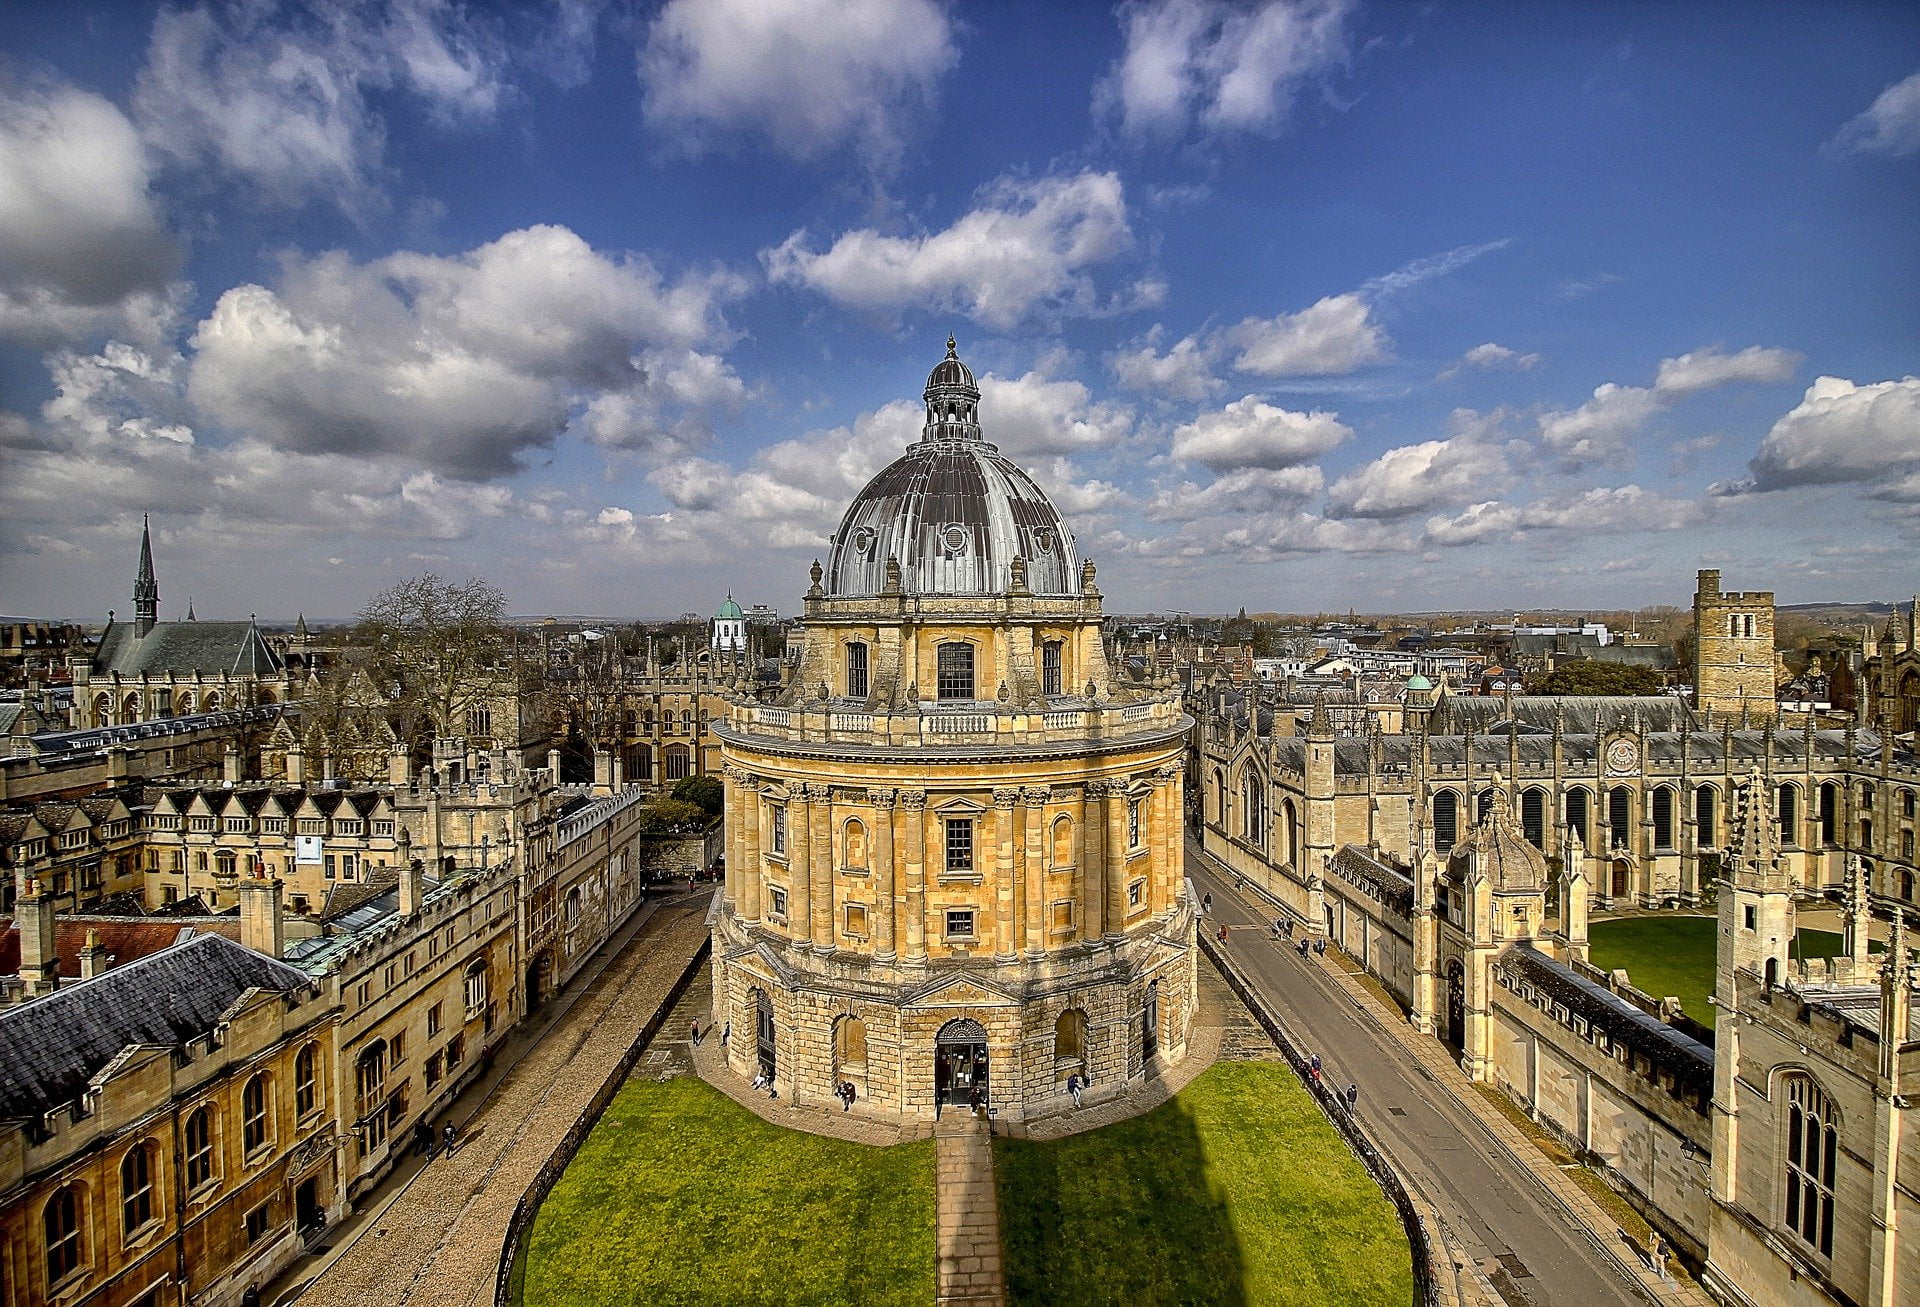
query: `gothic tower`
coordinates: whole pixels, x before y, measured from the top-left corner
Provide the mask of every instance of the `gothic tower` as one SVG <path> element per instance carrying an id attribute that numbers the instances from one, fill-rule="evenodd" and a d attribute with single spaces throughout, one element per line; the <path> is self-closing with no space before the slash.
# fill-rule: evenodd
<path id="1" fill-rule="evenodd" d="M 142 537 L 138 567 L 133 593 L 136 615 L 136 634 L 142 638 L 149 633 L 157 620 L 158 592 L 152 557 L 148 519 L 143 515 Z"/>
<path id="2" fill-rule="evenodd" d="M 1774 600 L 1772 592 L 1722 592 L 1717 568 L 1699 570 L 1694 603 L 1695 635 L 1693 677 L 1696 710 L 1738 715 L 1745 711 L 1757 720 L 1775 716 L 1776 688 L 1774 638 Z"/>

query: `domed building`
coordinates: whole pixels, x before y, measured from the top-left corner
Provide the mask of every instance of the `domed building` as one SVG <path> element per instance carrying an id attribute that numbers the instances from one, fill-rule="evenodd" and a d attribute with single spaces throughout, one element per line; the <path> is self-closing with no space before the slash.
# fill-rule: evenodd
<path id="1" fill-rule="evenodd" d="M 926 385 L 924 434 L 854 498 L 805 597 L 804 648 L 789 684 L 770 701 L 737 694 L 719 731 L 724 767 L 729 876 L 712 924 L 714 1015 L 731 1026 L 727 1060 L 741 1077 L 765 1076 L 790 1100 L 826 1101 L 847 1081 L 867 1108 L 918 1118 L 977 1096 L 1011 1120 L 1064 1108 L 1067 1077 L 1088 1076 L 1098 1097 L 1183 1057 L 1195 996 L 1193 907 L 1183 873 L 1181 751 L 1189 723 L 1170 684 L 1125 679 L 1108 663 L 1094 564 L 1078 559 L 1072 532 L 1035 481 L 982 437 L 975 380 L 951 342 Z"/>
<path id="2" fill-rule="evenodd" d="M 716 612 L 712 622 L 710 645 L 713 652 L 726 653 L 746 653 L 748 646 L 745 615 L 730 593 L 726 600 Z"/>

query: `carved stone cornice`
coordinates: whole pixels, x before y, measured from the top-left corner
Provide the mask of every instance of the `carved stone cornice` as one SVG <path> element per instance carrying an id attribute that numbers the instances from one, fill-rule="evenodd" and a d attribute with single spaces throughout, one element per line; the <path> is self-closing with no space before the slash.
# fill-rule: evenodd
<path id="1" fill-rule="evenodd" d="M 1025 803 L 1032 808 L 1045 805 L 1051 799 L 1051 791 L 1045 787 L 1028 787 L 1021 791 Z"/>
<path id="2" fill-rule="evenodd" d="M 899 790 L 899 801 L 902 807 L 909 811 L 921 811 L 925 809 L 927 801 L 927 795 L 924 790 L 910 789 Z"/>
<path id="3" fill-rule="evenodd" d="M 998 788 L 993 791 L 994 807 L 1001 810 L 1011 810 L 1021 799 L 1022 791 L 1017 788 Z"/>
<path id="4" fill-rule="evenodd" d="M 891 788 L 877 788 L 866 790 L 866 799 L 874 808 L 889 809 L 894 807 L 897 791 Z"/>

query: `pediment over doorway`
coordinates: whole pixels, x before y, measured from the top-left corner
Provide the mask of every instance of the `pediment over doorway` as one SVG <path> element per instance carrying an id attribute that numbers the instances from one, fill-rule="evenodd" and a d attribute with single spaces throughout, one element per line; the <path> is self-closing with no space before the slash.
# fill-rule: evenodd
<path id="1" fill-rule="evenodd" d="M 909 996 L 908 1005 L 915 1007 L 1011 1006 L 1017 1003 L 1017 998 L 1008 992 L 968 977 L 953 977 L 932 980 L 919 991 Z"/>

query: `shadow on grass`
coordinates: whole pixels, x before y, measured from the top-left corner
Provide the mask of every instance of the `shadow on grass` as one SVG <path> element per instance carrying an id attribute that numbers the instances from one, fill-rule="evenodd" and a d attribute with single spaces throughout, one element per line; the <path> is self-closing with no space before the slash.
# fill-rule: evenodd
<path id="1" fill-rule="evenodd" d="M 1043 1143 L 1012 1139 L 996 1140 L 995 1165 L 1009 1301 L 1015 1304 L 1207 1303 L 1235 1307 L 1248 1303 L 1243 1257 L 1225 1197 L 1210 1175 L 1199 1125 L 1177 1098 L 1144 1117 L 1084 1135 Z"/>

